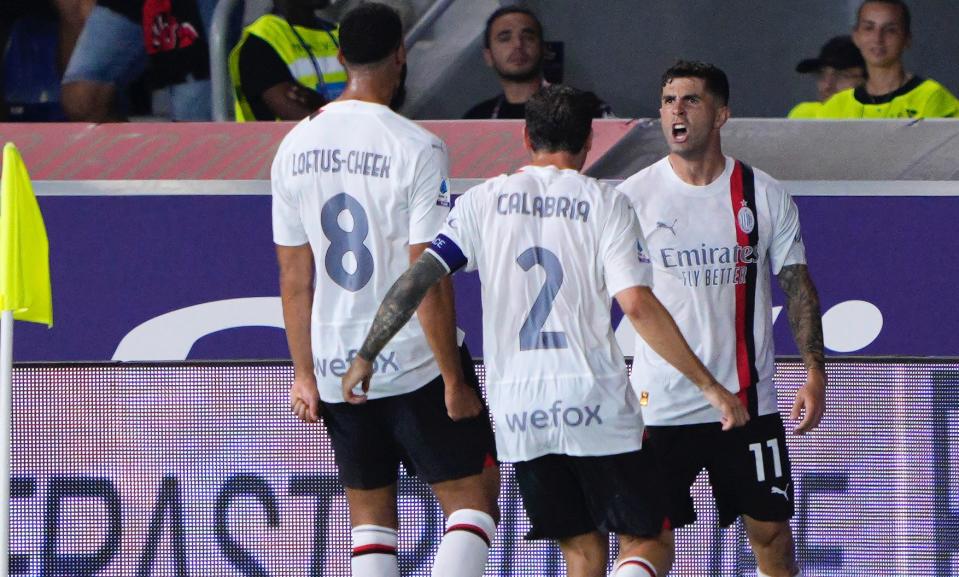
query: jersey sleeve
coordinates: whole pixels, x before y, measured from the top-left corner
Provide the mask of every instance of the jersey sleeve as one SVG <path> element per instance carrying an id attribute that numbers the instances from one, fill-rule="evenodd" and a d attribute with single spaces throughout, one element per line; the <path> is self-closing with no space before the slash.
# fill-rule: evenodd
<path id="1" fill-rule="evenodd" d="M 798 209 L 794 201 L 782 185 L 777 182 L 770 185 L 770 203 L 775 205 L 776 213 L 772 215 L 773 232 L 769 248 L 771 266 L 774 274 L 778 274 L 783 267 L 795 264 L 805 264 L 806 260 L 804 246 L 801 234 Z"/>
<path id="2" fill-rule="evenodd" d="M 439 259 L 451 274 L 461 269 L 471 271 L 476 269 L 478 230 L 477 221 L 473 207 L 473 202 L 476 197 L 472 189 L 458 199 L 441 230 L 427 250 Z"/>
<path id="3" fill-rule="evenodd" d="M 440 139 L 436 139 L 418 155 L 409 200 L 409 244 L 417 244 L 429 242 L 436 236 L 449 212 L 451 204 L 451 191 L 448 177 L 449 169 L 448 153 L 445 146 Z"/>
<path id="4" fill-rule="evenodd" d="M 651 263 L 645 248 L 645 242 L 639 221 L 630 203 L 622 194 L 616 193 L 611 214 L 604 229 L 601 244 L 601 255 L 607 291 L 611 297 L 623 290 L 635 286 L 653 286 L 653 273 Z"/>
<path id="5" fill-rule="evenodd" d="M 271 170 L 272 222 L 274 243 L 283 246 L 299 246 L 308 243 L 308 237 L 300 217 L 297 199 L 286 189 L 284 180 L 283 161 L 287 157 L 284 153 L 284 147 L 281 146 L 274 159 Z"/>

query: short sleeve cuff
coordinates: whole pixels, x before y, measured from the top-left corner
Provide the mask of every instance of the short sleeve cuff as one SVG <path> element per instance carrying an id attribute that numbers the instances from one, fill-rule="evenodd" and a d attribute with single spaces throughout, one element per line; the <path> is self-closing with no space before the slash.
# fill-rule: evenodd
<path id="1" fill-rule="evenodd" d="M 304 234 L 297 234 L 286 232 L 274 231 L 273 240 L 276 245 L 285 246 L 301 246 L 309 243 L 309 238 Z"/>
<path id="2" fill-rule="evenodd" d="M 806 264 L 806 258 L 804 244 L 801 242 L 795 242 L 790 248 L 785 257 L 778 262 L 774 262 L 774 268 L 773 273 L 778 275 L 782 268 L 788 266 L 800 264 Z"/>
<path id="3" fill-rule="evenodd" d="M 624 267 L 613 274 L 607 274 L 607 289 L 610 296 L 613 297 L 622 290 L 636 286 L 653 287 L 653 281 L 652 267 L 644 263 L 643 265 L 631 267 Z"/>

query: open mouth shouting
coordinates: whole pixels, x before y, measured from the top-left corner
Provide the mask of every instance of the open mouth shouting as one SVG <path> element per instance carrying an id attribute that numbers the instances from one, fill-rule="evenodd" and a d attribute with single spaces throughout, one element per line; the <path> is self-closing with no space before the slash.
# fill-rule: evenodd
<path id="1" fill-rule="evenodd" d="M 672 126 L 672 136 L 674 141 L 678 143 L 682 143 L 686 141 L 688 137 L 687 127 L 685 123 L 673 123 Z"/>

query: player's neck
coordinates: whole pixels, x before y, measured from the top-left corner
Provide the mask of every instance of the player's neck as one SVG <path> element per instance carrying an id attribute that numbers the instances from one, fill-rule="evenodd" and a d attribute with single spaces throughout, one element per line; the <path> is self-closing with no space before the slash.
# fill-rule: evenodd
<path id="1" fill-rule="evenodd" d="M 687 184 L 695 186 L 707 186 L 720 177 L 726 168 L 726 160 L 720 147 L 711 147 L 702 154 L 693 156 L 670 153 L 668 158 L 671 166 L 678 178 Z"/>
<path id="2" fill-rule="evenodd" d="M 523 104 L 543 86 L 543 80 L 540 75 L 528 81 L 518 82 L 501 79 L 501 83 L 506 101 L 512 104 Z"/>
<path id="3" fill-rule="evenodd" d="M 892 64 L 886 67 L 876 67 L 872 66 L 868 67 L 868 78 L 865 85 L 866 92 L 870 95 L 879 96 L 891 93 L 902 87 L 911 79 L 912 75 L 906 72 L 901 61 Z"/>
<path id="4" fill-rule="evenodd" d="M 356 100 L 389 106 L 395 90 L 395 82 L 391 79 L 384 78 L 380 75 L 359 73 L 352 73 L 347 86 L 337 100 L 339 101 Z"/>
<path id="5" fill-rule="evenodd" d="M 586 154 L 582 153 L 574 154 L 567 152 L 532 152 L 530 165 L 544 167 L 552 166 L 561 169 L 569 169 L 581 171 L 585 163 Z"/>

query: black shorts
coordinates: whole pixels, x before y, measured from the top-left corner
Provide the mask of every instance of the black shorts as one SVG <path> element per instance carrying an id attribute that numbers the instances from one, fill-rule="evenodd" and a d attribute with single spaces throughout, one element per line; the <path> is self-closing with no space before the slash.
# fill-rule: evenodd
<path id="1" fill-rule="evenodd" d="M 525 539 L 562 539 L 597 531 L 643 537 L 655 537 L 663 530 L 665 522 L 664 500 L 660 479 L 652 459 L 646 450 L 603 456 L 574 456 L 550 454 L 528 461 L 514 463 L 514 470 L 524 505 L 532 526 Z"/>
<path id="2" fill-rule="evenodd" d="M 794 515 L 794 490 L 782 419 L 778 413 L 752 418 L 744 427 L 723 432 L 719 423 L 673 426 L 650 426 L 646 428 L 648 434 L 644 447 L 651 450 L 663 472 L 669 499 L 668 515 L 674 528 L 693 523 L 697 519 L 689 489 L 703 468 L 707 470 L 722 528 L 731 525 L 742 514 L 761 521 L 786 521 Z"/>
<path id="3" fill-rule="evenodd" d="M 399 464 L 428 484 L 458 479 L 478 474 L 486 467 L 496 464 L 495 444 L 487 407 L 476 418 L 455 422 L 446 413 L 443 377 L 438 377 L 425 386 L 406 394 L 371 400 L 361 405 L 342 403 L 323 403 L 323 418 L 332 444 L 341 482 L 347 487 L 357 489 L 377 489 L 397 482 Z M 472 360 L 466 348 L 461 347 L 461 357 L 466 380 L 482 398 Z"/>

